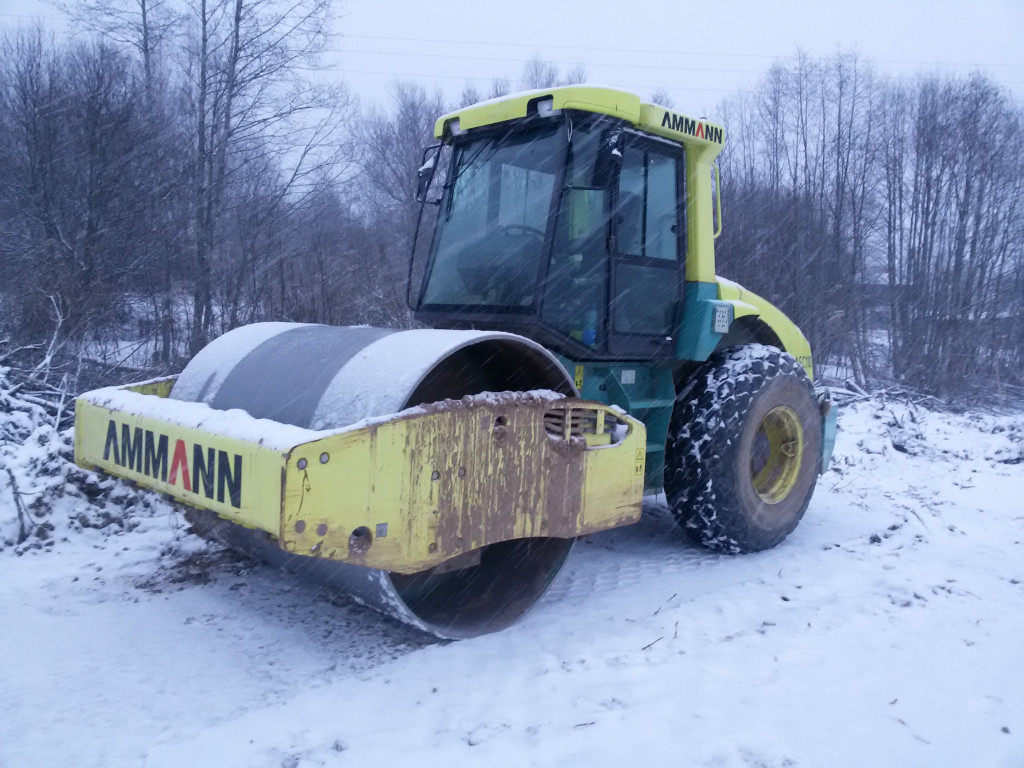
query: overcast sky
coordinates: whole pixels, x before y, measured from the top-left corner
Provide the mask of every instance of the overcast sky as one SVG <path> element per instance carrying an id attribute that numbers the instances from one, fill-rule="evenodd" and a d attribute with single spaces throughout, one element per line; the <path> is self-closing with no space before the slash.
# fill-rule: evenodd
<path id="1" fill-rule="evenodd" d="M 398 78 L 440 87 L 453 101 L 468 82 L 485 93 L 494 77 L 507 77 L 517 87 L 524 63 L 536 54 L 564 71 L 583 64 L 591 83 L 623 87 L 646 97 L 663 88 L 681 111 L 712 115 L 719 101 L 753 86 L 774 60 L 793 56 L 798 49 L 816 56 L 829 56 L 839 48 L 857 51 L 881 73 L 909 77 L 922 73 L 964 73 L 981 69 L 1024 101 L 1024 0 L 731 0 L 724 2 L 677 0 L 514 0 L 498 3 L 481 0 L 445 0 L 436 4 L 404 0 L 335 0 L 338 18 L 332 68 L 367 103 L 386 103 L 389 86 Z M 36 14 L 55 15 L 44 0 L 0 0 L 0 27 L 8 30 Z"/>

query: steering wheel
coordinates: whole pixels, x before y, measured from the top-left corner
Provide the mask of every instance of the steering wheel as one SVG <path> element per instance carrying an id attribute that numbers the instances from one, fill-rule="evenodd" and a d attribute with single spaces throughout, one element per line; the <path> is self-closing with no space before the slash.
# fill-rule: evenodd
<path id="1" fill-rule="evenodd" d="M 531 235 L 543 240 L 544 236 L 544 232 L 536 228 L 524 224 L 514 223 L 499 225 L 496 232 L 498 234 L 513 234 L 517 232 Z"/>

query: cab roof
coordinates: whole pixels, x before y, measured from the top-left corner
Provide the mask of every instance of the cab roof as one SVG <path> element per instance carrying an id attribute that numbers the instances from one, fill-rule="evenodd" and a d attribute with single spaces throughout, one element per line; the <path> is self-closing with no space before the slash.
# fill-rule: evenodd
<path id="1" fill-rule="evenodd" d="M 485 101 L 465 107 L 440 117 L 435 124 L 434 137 L 443 140 L 473 129 L 523 118 L 536 114 L 551 114 L 568 109 L 602 114 L 625 121 L 638 130 L 717 154 L 724 144 L 724 128 L 705 119 L 692 118 L 657 105 L 641 101 L 635 94 L 616 89 L 591 86 L 571 85 L 521 92 Z"/>

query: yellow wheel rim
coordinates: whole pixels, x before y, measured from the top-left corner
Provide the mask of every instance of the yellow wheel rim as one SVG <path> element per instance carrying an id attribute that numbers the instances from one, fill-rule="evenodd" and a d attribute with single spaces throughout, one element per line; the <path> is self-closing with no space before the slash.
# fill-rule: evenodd
<path id="1" fill-rule="evenodd" d="M 796 412 L 787 406 L 777 406 L 766 414 L 755 433 L 751 452 L 750 467 L 752 483 L 755 491 L 762 501 L 768 504 L 775 504 L 786 498 L 795 486 L 801 466 L 804 447 L 803 430 Z"/>

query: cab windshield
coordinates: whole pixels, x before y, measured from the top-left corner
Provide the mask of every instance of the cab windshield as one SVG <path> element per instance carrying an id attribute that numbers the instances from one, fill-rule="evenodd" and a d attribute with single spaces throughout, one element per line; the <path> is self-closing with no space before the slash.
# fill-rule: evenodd
<path id="1" fill-rule="evenodd" d="M 625 203 L 634 202 L 642 214 L 645 195 L 616 194 L 618 173 L 612 170 L 622 163 L 621 125 L 602 116 L 571 112 L 528 127 L 522 125 L 465 139 L 455 145 L 439 205 L 434 236 L 416 309 L 437 313 L 454 322 L 493 323 L 518 322 L 597 351 L 607 345 L 613 209 L 616 200 L 622 200 L 616 219 L 625 236 L 633 230 L 648 233 L 635 256 L 626 253 L 622 258 L 645 263 L 663 258 L 654 225 L 633 222 Z M 616 303 L 624 333 L 652 333 L 650 328 L 632 328 L 633 303 L 649 313 L 662 310 L 645 306 L 650 280 L 638 291 L 624 272 L 619 288 L 624 298 Z M 675 279 L 657 271 L 655 288 L 675 292 Z M 675 211 L 675 195 L 665 196 L 669 211 Z"/>
<path id="2" fill-rule="evenodd" d="M 515 308 L 533 306 L 549 217 L 556 195 L 556 181 L 564 152 L 564 130 L 559 132 L 560 122 L 517 134 L 502 133 L 474 139 L 457 148 L 452 182 L 441 205 L 429 277 L 422 298 L 422 304 Z"/>

